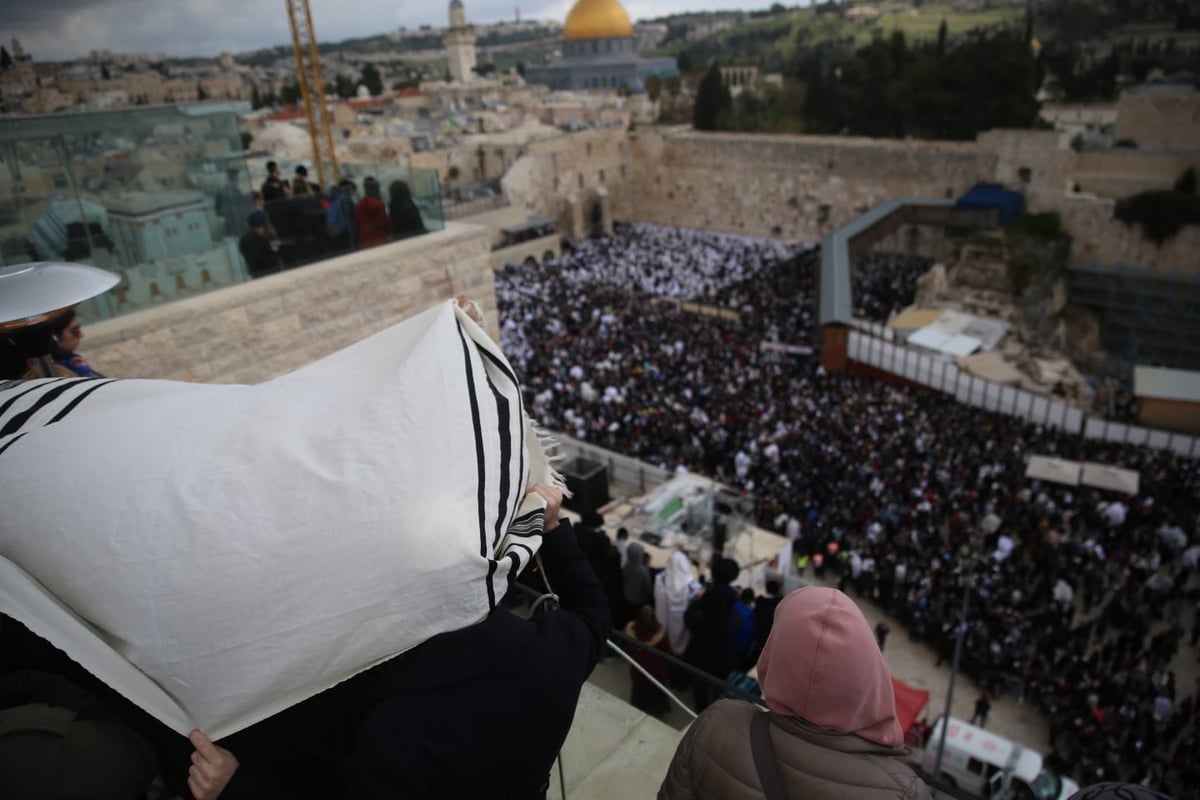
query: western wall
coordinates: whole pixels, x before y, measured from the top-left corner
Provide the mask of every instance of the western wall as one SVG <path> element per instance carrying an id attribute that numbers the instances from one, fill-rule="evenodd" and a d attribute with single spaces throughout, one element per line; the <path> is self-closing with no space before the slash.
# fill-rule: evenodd
<path id="1" fill-rule="evenodd" d="M 1166 271 L 1200 272 L 1200 226 L 1187 226 L 1160 247 L 1145 239 L 1139 230 L 1113 219 L 1114 198 L 1073 192 L 1076 169 L 1128 174 L 1131 165 L 1148 158 L 1164 180 L 1177 166 L 1200 165 L 1200 158 L 1189 154 L 1161 157 L 1144 154 L 1080 158 L 1053 131 L 994 131 L 965 143 L 697 133 L 687 128 L 639 128 L 628 132 L 617 128 L 591 130 L 531 143 L 506 173 L 503 184 L 510 201 L 530 212 L 558 219 L 561 234 L 577 239 L 592 231 L 598 207 L 605 223 L 616 219 L 814 242 L 875 204 L 896 196 L 956 197 L 981 180 L 1024 186 L 1031 211 L 1057 210 L 1074 239 L 1073 260 L 1087 264 L 1122 264 Z M 496 321 L 490 262 L 490 230 L 470 224 L 447 223 L 447 230 L 357 253 L 89 326 L 87 355 L 109 374 L 217 382 L 255 382 L 288 372 L 399 321 L 441 299 L 465 292 L 480 301 Z M 922 235 L 922 251 L 938 244 Z"/>

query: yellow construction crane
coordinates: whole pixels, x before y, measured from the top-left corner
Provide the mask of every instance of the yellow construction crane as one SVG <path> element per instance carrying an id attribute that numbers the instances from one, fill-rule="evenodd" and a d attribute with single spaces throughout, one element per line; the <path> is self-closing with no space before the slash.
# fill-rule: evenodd
<path id="1" fill-rule="evenodd" d="M 318 47 L 308 0 L 284 0 L 288 13 L 297 68 L 299 86 L 306 113 L 313 160 L 317 173 L 317 181 L 325 191 L 341 180 L 333 145 L 331 117 L 325 102 L 324 85 L 321 74 Z M 331 183 L 326 183 L 324 170 L 327 166 L 332 169 Z"/>

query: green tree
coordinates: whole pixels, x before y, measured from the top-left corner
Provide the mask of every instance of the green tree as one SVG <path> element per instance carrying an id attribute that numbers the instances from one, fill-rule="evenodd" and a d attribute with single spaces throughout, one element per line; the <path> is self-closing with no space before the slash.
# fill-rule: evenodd
<path id="1" fill-rule="evenodd" d="M 253 139 L 253 137 L 251 133 L 244 131 L 240 133 L 243 149 L 247 151 L 250 149 L 250 145 Z"/>
<path id="2" fill-rule="evenodd" d="M 361 84 L 365 86 L 372 96 L 377 96 L 382 94 L 384 90 L 382 78 L 377 68 L 372 64 L 365 64 L 361 71 Z"/>
<path id="3" fill-rule="evenodd" d="M 300 98 L 300 90 L 298 82 L 292 81 L 282 86 L 279 95 L 280 102 L 284 105 L 291 105 L 297 103 Z"/>
<path id="4" fill-rule="evenodd" d="M 252 109 L 256 110 L 264 106 L 263 102 L 257 86 L 252 86 L 251 101 Z"/>
<path id="5" fill-rule="evenodd" d="M 204 88 L 203 85 L 198 83 L 197 86 L 197 100 L 202 101 L 208 99 L 208 94 Z"/>
<path id="6" fill-rule="evenodd" d="M 338 75 L 335 80 L 334 89 L 334 93 L 339 97 L 345 99 L 354 97 L 357 90 L 356 82 L 348 76 L 344 75 Z"/>
<path id="7" fill-rule="evenodd" d="M 946 47 L 948 30 L 947 21 L 943 18 L 939 26 L 938 31 L 936 50 L 937 55 L 942 56 L 946 53 Z"/>
<path id="8" fill-rule="evenodd" d="M 101 76 L 103 80 L 111 80 L 111 74 L 109 69 L 106 64 L 101 66 Z"/>
<path id="9" fill-rule="evenodd" d="M 728 87 L 724 85 L 717 62 L 713 62 L 699 84 L 693 114 L 693 125 L 696 130 L 712 131 L 718 129 L 718 123 L 720 116 L 732 110 L 732 100 Z"/>
<path id="10" fill-rule="evenodd" d="M 684 74 L 692 70 L 693 66 L 691 57 L 686 50 L 680 52 L 676 59 L 677 63 L 677 69 L 679 73 Z"/>

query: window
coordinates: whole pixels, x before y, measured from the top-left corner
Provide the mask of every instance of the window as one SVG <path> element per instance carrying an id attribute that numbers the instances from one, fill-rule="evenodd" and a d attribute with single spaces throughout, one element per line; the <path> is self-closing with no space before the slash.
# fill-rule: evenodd
<path id="1" fill-rule="evenodd" d="M 583 188 L 584 186 L 584 177 L 582 173 L 581 172 L 578 176 L 578 184 L 579 188 Z"/>
<path id="2" fill-rule="evenodd" d="M 53 179 L 53 184 L 55 188 L 64 189 L 68 187 L 66 176 L 60 173 L 55 175 Z"/>
<path id="3" fill-rule="evenodd" d="M 968 761 L 967 770 L 974 774 L 982 774 L 984 766 L 980 760 L 975 758 L 970 758 Z"/>
<path id="4" fill-rule="evenodd" d="M 598 178 L 600 183 L 605 183 L 605 171 L 601 168 L 598 172 Z"/>
<path id="5" fill-rule="evenodd" d="M 1022 166 L 1018 170 L 1018 177 L 1021 182 L 1026 183 L 1030 183 L 1032 176 L 1031 168 Z"/>

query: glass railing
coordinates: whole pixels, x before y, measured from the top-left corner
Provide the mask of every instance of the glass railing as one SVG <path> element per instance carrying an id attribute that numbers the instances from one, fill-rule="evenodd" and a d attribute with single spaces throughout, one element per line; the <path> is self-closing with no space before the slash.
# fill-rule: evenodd
<path id="1" fill-rule="evenodd" d="M 107 318 L 248 280 L 252 275 L 240 244 L 252 213 L 262 209 L 273 224 L 270 252 L 262 251 L 274 269 L 288 268 L 339 255 L 363 244 L 351 237 L 332 238 L 326 218 L 330 187 L 318 197 L 259 205 L 254 197 L 265 176 L 265 159 L 247 161 L 237 120 L 250 106 L 241 102 L 129 108 L 117 111 L 0 118 L 0 266 L 38 260 L 57 260 L 91 264 L 117 273 L 122 278 L 115 289 L 80 306 L 80 315 L 89 320 Z M 355 183 L 356 199 L 361 199 L 366 176 L 378 179 L 385 207 L 393 181 L 404 181 L 420 218 L 407 226 L 414 232 L 440 230 L 444 225 L 437 175 L 433 170 L 408 170 L 400 165 L 354 165 L 342 167 L 342 175 Z M 371 237 L 372 244 L 401 238 L 384 219 L 381 237 Z M 298 161 L 278 159 L 283 177 L 290 179 Z"/>

